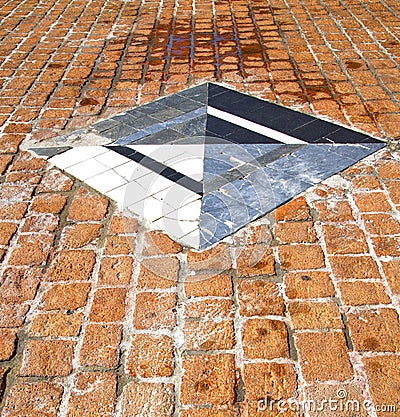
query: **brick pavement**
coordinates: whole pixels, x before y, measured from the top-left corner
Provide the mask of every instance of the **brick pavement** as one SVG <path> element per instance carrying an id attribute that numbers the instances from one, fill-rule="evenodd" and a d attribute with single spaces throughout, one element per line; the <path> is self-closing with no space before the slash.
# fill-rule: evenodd
<path id="1" fill-rule="evenodd" d="M 48 139 L 147 101 L 207 80 L 219 81 L 243 91 L 351 126 L 392 141 L 400 135 L 399 13 L 396 0 L 306 1 L 296 0 L 171 2 L 45 0 L 41 1 L 0 1 L 0 116 L 2 127 L 0 142 L 0 259 L 0 412 L 2 417 L 171 416 L 276 416 L 278 403 L 264 404 L 263 398 L 280 399 L 338 400 L 344 392 L 351 401 L 372 401 L 376 408 L 355 415 L 392 416 L 399 415 L 399 384 L 400 156 L 395 144 L 318 186 L 218 246 L 200 254 L 184 249 L 161 234 L 147 231 L 133 220 L 123 219 L 112 203 L 24 150 L 24 143 Z M 284 416 L 301 415 L 298 411 L 286 410 Z M 333 415 L 354 415 L 340 409 Z M 396 404 L 397 411 L 380 409 Z M 248 262 L 255 253 L 257 262 Z"/>

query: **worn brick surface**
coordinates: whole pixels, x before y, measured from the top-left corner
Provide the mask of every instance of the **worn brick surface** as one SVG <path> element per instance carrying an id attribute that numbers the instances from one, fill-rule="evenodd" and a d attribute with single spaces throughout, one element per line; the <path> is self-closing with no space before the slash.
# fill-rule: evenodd
<path id="1" fill-rule="evenodd" d="M 293 328 L 297 330 L 302 329 L 341 329 L 343 326 L 338 306 L 333 302 L 329 301 L 325 302 L 312 302 L 300 301 L 298 302 L 293 302 L 288 305 L 288 310 L 293 324 Z"/>
<path id="2" fill-rule="evenodd" d="M 45 313 L 36 315 L 30 324 L 28 332 L 31 336 L 42 337 L 68 337 L 77 336 L 80 331 L 82 320 L 82 313 L 74 313 L 69 311 L 65 312 Z"/>
<path id="3" fill-rule="evenodd" d="M 5 361 L 10 359 L 13 355 L 15 351 L 17 339 L 16 331 L 15 330 L 7 329 L 0 329 L 0 361 Z"/>
<path id="4" fill-rule="evenodd" d="M 299 298 L 303 299 L 312 298 L 321 298 L 333 296 L 335 295 L 335 291 L 332 282 L 330 278 L 329 273 L 321 271 L 307 271 L 305 272 L 290 272 L 284 275 L 284 279 L 286 290 L 286 295 L 290 298 L 294 299 Z"/>
<path id="5" fill-rule="evenodd" d="M 125 307 L 126 289 L 120 288 L 105 288 L 103 289 L 99 289 L 95 292 L 92 306 L 89 317 L 91 321 L 98 322 L 109 322 L 122 321 L 125 314 Z"/>
<path id="6" fill-rule="evenodd" d="M 72 283 L 70 284 L 57 284 L 53 286 L 44 293 L 41 300 L 43 310 L 75 310 L 85 306 L 90 287 L 90 283 Z"/>
<path id="7" fill-rule="evenodd" d="M 281 264 L 284 269 L 291 270 L 299 270 L 314 269 L 323 268 L 325 265 L 322 249 L 319 245 L 303 245 L 300 244 L 296 245 L 287 245 L 279 247 L 279 257 Z"/>

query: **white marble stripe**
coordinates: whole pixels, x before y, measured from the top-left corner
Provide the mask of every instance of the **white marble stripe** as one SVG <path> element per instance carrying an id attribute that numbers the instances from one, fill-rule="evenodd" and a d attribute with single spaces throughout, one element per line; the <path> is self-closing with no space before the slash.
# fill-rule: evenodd
<path id="1" fill-rule="evenodd" d="M 270 128 L 261 125 L 240 117 L 220 110 L 210 106 L 207 106 L 207 112 L 208 114 L 246 129 L 278 141 L 287 144 L 307 144 L 307 142 L 301 140 L 285 134 Z"/>

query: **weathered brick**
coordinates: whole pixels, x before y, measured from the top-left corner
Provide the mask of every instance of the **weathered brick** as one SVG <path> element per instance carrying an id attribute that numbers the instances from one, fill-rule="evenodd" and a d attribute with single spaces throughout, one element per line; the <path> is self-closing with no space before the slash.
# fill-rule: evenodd
<path id="1" fill-rule="evenodd" d="M 133 254 L 135 247 L 135 241 L 132 237 L 124 236 L 115 235 L 107 237 L 104 249 L 104 255 L 124 255 Z"/>
<path id="2" fill-rule="evenodd" d="M 383 411 L 383 408 L 376 414 L 380 417 L 388 416 L 395 417 L 398 413 L 399 392 L 400 380 L 400 375 L 398 371 L 400 364 L 400 357 L 397 355 L 387 355 L 383 356 L 366 357 L 363 359 L 369 383 L 370 392 L 375 406 L 378 405 L 395 405 L 397 412 L 391 411 Z"/>
<path id="3" fill-rule="evenodd" d="M 262 359 L 285 358 L 289 356 L 289 351 L 287 330 L 284 322 L 282 321 L 266 319 L 260 319 L 256 318 L 246 320 L 243 325 L 242 337 L 243 341 L 243 347 L 246 359 L 254 359 L 258 358 Z"/>
<path id="4" fill-rule="evenodd" d="M 19 374 L 23 376 L 66 376 L 70 374 L 72 370 L 72 362 L 75 343 L 76 342 L 60 340 L 30 340 L 25 347 L 23 362 Z"/>
<path id="5" fill-rule="evenodd" d="M 389 304 L 391 301 L 389 297 L 385 292 L 385 289 L 382 283 L 376 282 L 366 282 L 360 281 L 354 282 L 342 281 L 338 283 L 338 287 L 340 291 L 342 300 L 344 304 L 352 306 L 364 305 L 385 304 Z"/>
<path id="6" fill-rule="evenodd" d="M 42 169 L 46 164 L 46 160 L 39 158 L 35 157 L 30 153 L 25 151 L 21 151 L 13 163 L 11 167 L 11 171 L 36 171 Z"/>
<path id="7" fill-rule="evenodd" d="M 30 234 L 18 236 L 17 245 L 12 252 L 9 261 L 9 265 L 16 265 L 20 266 L 25 265 L 30 266 L 39 265 L 43 265 L 46 261 L 50 248 L 54 238 L 52 235 L 43 233 L 32 233 Z"/>
<path id="8" fill-rule="evenodd" d="M 394 204 L 399 205 L 400 205 L 400 181 L 398 180 L 395 180 L 391 181 L 386 181 L 385 185 L 389 193 L 390 198 Z"/>
<path id="9" fill-rule="evenodd" d="M 333 200 L 333 201 L 329 200 L 329 201 L 316 202 L 315 206 L 318 212 L 318 220 L 322 222 L 336 222 L 355 221 L 352 213 L 352 209 L 350 205 L 347 201 L 341 200 L 337 201 Z"/>
<path id="10" fill-rule="evenodd" d="M 5 361 L 10 360 L 13 355 L 14 355 L 17 342 L 17 335 L 15 330 L 7 329 L 0 329 L 0 361 Z"/>
<path id="11" fill-rule="evenodd" d="M 58 412 L 62 397 L 63 389 L 59 384 L 46 381 L 39 381 L 41 382 L 18 383 L 13 386 L 7 399 L 3 413 L 4 417 L 19 417 L 23 416 L 30 417 L 38 416 L 49 417 L 56 417 Z"/>
<path id="12" fill-rule="evenodd" d="M 357 226 L 353 224 L 343 224 L 339 225 L 327 225 L 323 226 L 323 230 L 328 254 L 353 254 L 368 253 L 368 247 L 366 243 L 365 236 L 361 229 Z"/>
<path id="13" fill-rule="evenodd" d="M 187 303 L 185 307 L 185 317 L 190 318 L 218 318 L 216 317 L 225 318 L 232 317 L 234 313 L 233 310 L 233 304 L 231 299 L 203 299 L 199 300 L 195 298 Z"/>
<path id="14" fill-rule="evenodd" d="M 38 193 L 47 192 L 54 192 L 67 191 L 71 190 L 73 183 L 71 179 L 56 169 L 52 169 L 44 174 L 42 179 L 36 190 Z"/>
<path id="15" fill-rule="evenodd" d="M 288 305 L 288 309 L 291 319 L 293 325 L 293 329 L 297 330 L 302 329 L 339 329 L 344 328 L 338 306 L 333 301 L 319 302 L 299 301 L 301 302 L 293 302 Z"/>
<path id="16" fill-rule="evenodd" d="M 296 374 L 292 364 L 285 363 L 247 363 L 244 367 L 244 375 L 243 375 L 245 390 L 245 400 L 256 401 L 263 399 L 268 396 L 272 399 L 287 399 L 295 397 L 297 383 L 296 382 Z"/>
<path id="17" fill-rule="evenodd" d="M 184 327 L 185 343 L 185 348 L 188 350 L 225 350 L 234 348 L 235 341 L 233 323 L 231 320 L 217 321 L 208 320 L 206 321 L 194 321 L 186 322 Z"/>
<path id="18" fill-rule="evenodd" d="M 394 294 L 400 294 L 400 261 L 398 260 L 390 260 L 392 261 L 382 262 L 382 266 L 386 277 L 391 289 Z"/>
<path id="19" fill-rule="evenodd" d="M 41 337 L 61 337 L 76 336 L 79 334 L 82 322 L 83 315 L 80 313 L 58 312 L 56 313 L 51 313 L 37 314 L 32 320 L 28 330 L 29 335 Z"/>
<path id="20" fill-rule="evenodd" d="M 89 221 L 87 220 L 98 221 L 103 220 L 107 212 L 108 206 L 108 201 L 106 198 L 90 194 L 86 189 L 79 189 L 74 198 L 69 209 L 68 220 L 77 221 Z"/>
<path id="21" fill-rule="evenodd" d="M 165 254 L 176 254 L 182 251 L 182 246 L 174 241 L 164 233 L 154 231 L 150 231 L 145 234 L 145 238 L 143 252 L 143 256 L 149 256 Z"/>
<path id="22" fill-rule="evenodd" d="M 186 277 L 184 286 L 186 294 L 189 297 L 216 296 L 226 297 L 232 295 L 232 283 L 230 275 L 219 274 L 215 275 L 211 274 L 197 274 L 195 275 Z"/>
<path id="23" fill-rule="evenodd" d="M 382 188 L 379 182 L 375 176 L 369 175 L 362 175 L 355 177 L 351 182 L 351 187 L 355 190 L 374 190 Z"/>
<path id="24" fill-rule="evenodd" d="M 220 244 L 210 249 L 200 252 L 196 252 L 190 251 L 187 256 L 189 269 L 194 271 L 203 270 L 212 270 L 223 271 L 231 268 L 232 262 L 229 247 L 224 244 Z"/>
<path id="25" fill-rule="evenodd" d="M 260 225 L 249 225 L 239 231 L 233 235 L 234 242 L 239 246 L 245 247 L 251 245 L 263 243 L 270 243 L 272 239 L 272 235 L 269 226 L 265 224 Z"/>
<path id="26" fill-rule="evenodd" d="M 215 407 L 211 408 L 213 409 L 205 408 L 198 408 L 192 407 L 188 409 L 186 409 L 181 411 L 181 417 L 236 417 L 237 415 L 236 411 L 220 409 L 218 409 Z"/>
<path id="27" fill-rule="evenodd" d="M 89 280 L 95 261 L 95 255 L 93 251 L 85 250 L 63 250 L 55 257 L 46 273 L 45 278 L 50 281 L 68 281 Z"/>
<path id="28" fill-rule="evenodd" d="M 89 317 L 90 320 L 94 322 L 115 322 L 123 320 L 125 313 L 125 302 L 127 290 L 123 288 L 102 288 L 104 289 L 99 289 L 94 293 L 94 297 Z"/>
<path id="29" fill-rule="evenodd" d="M 400 237 L 378 236 L 380 237 L 372 237 L 372 241 L 376 254 L 383 257 L 387 256 L 400 257 Z"/>
<path id="30" fill-rule="evenodd" d="M 284 223 L 276 223 L 274 231 L 275 237 L 279 242 L 284 243 L 312 243 L 316 241 L 316 235 L 313 226 L 313 222 L 286 222 Z"/>
<path id="31" fill-rule="evenodd" d="M 391 210 L 391 207 L 386 197 L 385 193 L 377 191 L 378 192 L 361 193 L 355 194 L 354 198 L 356 205 L 361 212 L 386 212 Z"/>
<path id="32" fill-rule="evenodd" d="M 26 314 L 30 306 L 17 304 L 12 305 L 0 304 L 0 328 L 13 328 L 22 326 L 24 322 Z"/>
<path id="33" fill-rule="evenodd" d="M 12 268 L 8 268 L 4 271 L 1 284 L 0 285 L 0 303 L 9 304 L 19 303 L 34 299 L 38 287 L 40 276 L 40 271 L 33 268 L 30 269 L 26 268 L 18 268 L 14 267 Z"/>
<path id="34" fill-rule="evenodd" d="M 294 299 L 298 298 L 302 299 L 331 297 L 335 295 L 335 291 L 329 275 L 329 273 L 321 271 L 308 271 L 303 273 L 291 272 L 284 275 L 285 288 L 287 297 Z"/>
<path id="35" fill-rule="evenodd" d="M 234 395 L 235 375 L 234 371 L 235 367 L 233 355 L 227 354 L 207 355 L 203 355 L 189 356 L 185 356 L 183 360 L 183 368 L 185 371 L 182 378 L 181 395 L 181 404 L 201 404 L 224 405 L 232 405 L 234 400 Z"/>
<path id="36" fill-rule="evenodd" d="M 172 293 L 150 292 L 144 292 L 138 294 L 136 297 L 136 303 L 133 320 L 133 323 L 136 329 L 148 329 L 171 328 L 175 326 L 175 314 L 176 294 Z"/>
<path id="37" fill-rule="evenodd" d="M 366 214 L 362 216 L 362 220 L 363 220 L 367 231 L 372 234 L 379 235 L 391 235 L 400 234 L 400 223 L 392 216 L 388 214 Z"/>
<path id="38" fill-rule="evenodd" d="M 135 218 L 131 217 L 125 215 L 120 212 L 116 211 L 113 215 L 109 226 L 108 233 L 111 234 L 120 234 L 135 233 L 137 230 L 138 222 Z"/>
<path id="39" fill-rule="evenodd" d="M 12 155 L 0 155 L 0 175 L 2 175 L 5 171 L 7 167 L 11 161 L 13 157 Z"/>
<path id="40" fill-rule="evenodd" d="M 302 196 L 291 201 L 276 209 L 274 213 L 276 221 L 287 220 L 285 221 L 296 220 L 298 221 L 303 220 L 307 220 L 309 217 L 309 209 L 306 201 Z"/>
<path id="41" fill-rule="evenodd" d="M 132 336 L 132 343 L 127 363 L 127 373 L 134 377 L 150 378 L 159 377 L 168 377 L 172 375 L 173 371 L 173 343 L 172 339 L 164 335 L 136 334 Z"/>
<path id="42" fill-rule="evenodd" d="M 243 249 L 240 249 L 237 258 L 237 272 L 239 276 L 244 277 L 262 275 L 273 275 L 275 272 L 275 268 L 274 266 L 275 262 L 269 245 L 261 244 L 253 245 Z"/>
<path id="43" fill-rule="evenodd" d="M 328 258 L 331 265 L 333 273 L 336 279 L 349 279 L 353 278 L 357 279 L 380 278 L 380 274 L 377 266 L 374 260 L 369 256 L 332 256 Z"/>
<path id="44" fill-rule="evenodd" d="M 247 317 L 252 316 L 279 315 L 284 315 L 284 301 L 277 284 L 272 282 L 268 282 L 259 279 L 255 280 L 245 279 L 238 280 L 237 291 L 239 300 L 240 314 Z"/>
<path id="45" fill-rule="evenodd" d="M 361 311 L 347 314 L 349 328 L 354 347 L 357 351 L 369 351 L 396 352 L 400 352 L 400 327 L 399 318 L 395 309 L 383 308 L 381 309 Z"/>
<path id="46" fill-rule="evenodd" d="M 86 245 L 92 242 L 99 237 L 99 232 L 102 226 L 98 224 L 73 224 L 75 225 L 65 227 L 63 230 L 61 239 L 62 245 L 66 248 L 81 248 Z"/>
<path id="47" fill-rule="evenodd" d="M 133 258 L 129 256 L 118 256 L 116 257 L 105 257 L 101 259 L 101 263 L 100 270 L 98 276 L 98 285 L 128 285 L 132 279 L 133 269 Z"/>
<path id="48" fill-rule="evenodd" d="M 42 309 L 47 310 L 68 310 L 72 311 L 85 306 L 88 294 L 90 290 L 90 283 L 73 283 L 71 284 L 57 284 L 53 286 L 44 293 L 42 297 L 41 304 Z"/>
<path id="49" fill-rule="evenodd" d="M 59 217 L 55 215 L 47 213 L 48 214 L 35 214 L 25 217 L 24 221 L 21 228 L 21 232 L 30 232 L 35 233 L 47 231 L 45 232 L 53 232 L 57 228 L 59 221 Z"/>
<path id="50" fill-rule="evenodd" d="M 66 203 L 66 197 L 62 195 L 58 194 L 42 194 L 34 197 L 30 206 L 30 211 L 38 213 L 56 213 L 54 214 L 60 213 Z"/>
<path id="51" fill-rule="evenodd" d="M 117 366 L 119 354 L 118 352 L 121 335 L 121 326 L 110 324 L 105 325 L 99 324 L 88 324 L 85 328 L 83 344 L 80 353 L 80 364 L 83 366 L 100 366 L 108 368 Z"/>
<path id="52" fill-rule="evenodd" d="M 110 417 L 114 414 L 114 410 L 116 399 L 116 377 L 113 373 L 107 372 L 85 372 L 77 374 L 76 379 L 75 388 L 71 394 L 68 405 L 67 417 L 96 417 L 94 416 Z"/>
<path id="53" fill-rule="evenodd" d="M 295 245 L 289 245 L 279 246 L 278 249 L 279 257 L 282 267 L 287 270 L 299 270 L 316 269 L 323 268 L 325 265 L 323 253 L 321 248 L 319 245 L 309 244 L 311 245 L 300 244 Z"/>
<path id="54" fill-rule="evenodd" d="M 139 382 L 130 382 L 125 388 L 122 403 L 122 417 L 140 416 L 153 417 L 172 417 L 174 406 L 174 390 L 172 384 Z"/>
<path id="55" fill-rule="evenodd" d="M 9 242 L 16 231 L 18 227 L 18 225 L 14 223 L 5 222 L 1 222 L 0 225 L 0 245 L 8 245 Z"/>
<path id="56" fill-rule="evenodd" d="M 388 161 L 389 160 L 384 160 L 382 161 L 381 161 L 377 164 L 376 169 L 379 175 L 382 179 L 399 179 L 400 177 L 400 167 L 398 162 L 394 160 Z"/>
<path id="57" fill-rule="evenodd" d="M 152 289 L 163 289 L 175 287 L 177 282 L 179 269 L 179 261 L 174 257 L 160 257 L 162 258 L 148 259 L 144 259 L 140 266 L 140 271 L 137 283 L 138 288 L 151 290 Z"/>
<path id="58" fill-rule="evenodd" d="M 0 202 L 0 219 L 9 220 L 18 220 L 22 219 L 27 209 L 28 205 L 28 203 L 24 202 L 15 202 L 11 203 L 5 202 Z"/>
<path id="59" fill-rule="evenodd" d="M 332 332 L 304 333 L 295 334 L 296 345 L 300 359 L 300 363 L 304 379 L 308 382 L 325 381 L 329 380 L 342 381 L 349 379 L 353 376 L 353 370 L 347 352 L 345 340 L 344 336 L 342 332 Z"/>

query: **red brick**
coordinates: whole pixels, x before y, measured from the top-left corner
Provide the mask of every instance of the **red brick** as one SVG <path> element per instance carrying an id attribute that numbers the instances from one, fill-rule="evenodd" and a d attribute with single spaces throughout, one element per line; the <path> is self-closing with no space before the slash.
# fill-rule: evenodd
<path id="1" fill-rule="evenodd" d="M 90 283 L 73 283 L 71 284 L 61 284 L 55 285 L 49 289 L 42 295 L 41 306 L 44 310 L 68 310 L 72 311 L 85 306 L 90 288 Z"/>
<path id="2" fill-rule="evenodd" d="M 272 239 L 272 235 L 268 226 L 263 224 L 261 225 L 250 225 L 239 231 L 233 235 L 234 242 L 239 246 L 245 247 L 249 245 L 253 245 L 263 243 L 270 243 Z"/>
<path id="3" fill-rule="evenodd" d="M 102 258 L 100 270 L 98 276 L 98 285 L 128 285 L 132 279 L 133 269 L 133 258 L 129 256 L 119 256 L 115 257 L 106 257 Z"/>
<path id="4" fill-rule="evenodd" d="M 363 193 L 355 194 L 354 197 L 355 202 L 358 208 L 362 212 L 386 212 L 391 210 L 391 206 L 388 201 L 384 192 L 377 192 Z"/>
<path id="5" fill-rule="evenodd" d="M 20 417 L 24 416 L 29 417 L 39 416 L 48 417 L 56 417 L 58 412 L 62 397 L 63 389 L 60 384 L 44 381 L 39 381 L 41 382 L 18 383 L 13 386 L 7 398 L 7 401 L 3 412 L 4 417 Z"/>
<path id="6" fill-rule="evenodd" d="M 259 279 L 255 280 L 245 279 L 238 280 L 237 289 L 240 311 L 240 315 L 248 317 L 251 316 L 279 315 L 284 315 L 284 301 L 282 296 L 276 283 L 264 281 Z"/>
<path id="7" fill-rule="evenodd" d="M 11 161 L 13 157 L 12 155 L 0 155 L 0 175 L 2 175 L 5 171 L 7 167 Z"/>
<path id="8" fill-rule="evenodd" d="M 104 249 L 104 255 L 112 255 L 133 254 L 135 249 L 135 240 L 133 237 L 116 235 L 107 237 Z"/>
<path id="9" fill-rule="evenodd" d="M 351 182 L 351 187 L 357 191 L 360 190 L 372 190 L 381 189 L 381 186 L 379 182 L 375 176 L 367 175 L 361 175 L 359 176 L 354 178 Z"/>
<path id="10" fill-rule="evenodd" d="M 235 340 L 233 324 L 232 320 L 217 321 L 219 322 L 208 320 L 206 321 L 194 321 L 186 322 L 184 327 L 185 343 L 185 348 L 188 350 L 197 350 L 201 351 L 214 350 L 226 350 L 234 348 Z"/>
<path id="11" fill-rule="evenodd" d="M 353 224 L 345 224 L 341 225 L 327 225 L 323 226 L 323 230 L 328 254 L 351 254 L 368 253 L 368 247 L 366 243 L 365 236 L 361 229 L 357 226 Z"/>
<path id="12" fill-rule="evenodd" d="M 400 326 L 398 314 L 394 309 L 383 308 L 375 310 L 368 310 L 352 313 L 347 315 L 350 332 L 353 343 L 356 350 L 361 351 L 400 352 Z"/>
<path id="13" fill-rule="evenodd" d="M 62 173 L 55 169 L 53 169 L 45 173 L 39 185 L 36 190 L 38 193 L 47 192 L 54 192 L 67 191 L 71 190 L 73 183 L 71 179 Z"/>
<path id="14" fill-rule="evenodd" d="M 296 220 L 298 221 L 303 220 L 307 220 L 309 217 L 309 211 L 307 203 L 303 197 L 299 197 L 280 207 L 275 210 L 275 220 L 280 221 L 287 220 L 285 221 Z"/>
<path id="15" fill-rule="evenodd" d="M 19 373 L 23 376 L 66 376 L 70 374 L 72 370 L 72 362 L 75 343 L 71 341 L 55 340 L 30 340 L 27 344 L 24 351 L 24 358 L 22 366 Z"/>
<path id="16" fill-rule="evenodd" d="M 134 334 L 136 335 L 132 335 L 132 343 L 127 363 L 127 373 L 134 377 L 150 378 L 159 377 L 168 377 L 172 375 L 173 371 L 173 343 L 172 339 L 164 335 Z"/>
<path id="17" fill-rule="evenodd" d="M 8 245 L 9 242 L 18 228 L 18 225 L 14 223 L 4 222 L 0 222 L 0 245 Z"/>
<path id="18" fill-rule="evenodd" d="M 352 209 L 349 203 L 346 201 L 338 200 L 340 201 L 330 200 L 328 201 L 316 202 L 315 206 L 318 212 L 318 220 L 322 222 L 336 222 L 355 221 L 352 213 Z"/>
<path id="19" fill-rule="evenodd" d="M 394 181 L 387 181 L 385 184 L 387 189 L 389 193 L 390 198 L 394 204 L 399 205 L 400 205 L 400 181 L 396 180 L 392 180 Z"/>
<path id="20" fill-rule="evenodd" d="M 42 337 L 68 337 L 77 336 L 80 331 L 83 317 L 82 313 L 71 313 L 58 312 L 56 313 L 51 313 L 37 314 L 31 322 L 28 331 L 31 336 Z"/>
<path id="21" fill-rule="evenodd" d="M 389 161 L 387 160 L 382 160 L 377 164 L 376 169 L 379 175 L 382 179 L 399 179 L 400 177 L 400 166 L 398 162 L 394 160 Z"/>
<path id="22" fill-rule="evenodd" d="M 384 287 L 382 283 L 374 282 L 365 282 L 361 281 L 353 282 L 342 281 L 337 284 L 341 294 L 342 302 L 347 305 L 353 306 L 364 305 L 385 304 L 389 304 L 391 301 L 385 291 Z"/>
<path id="23" fill-rule="evenodd" d="M 297 245 L 287 245 L 278 247 L 279 258 L 283 269 L 292 270 L 299 270 L 314 269 L 323 268 L 325 265 L 323 253 L 321 247 L 318 245 L 312 245 L 299 244 Z"/>
<path id="24" fill-rule="evenodd" d="M 284 243 L 312 243 L 316 241 L 316 237 L 312 222 L 287 222 L 283 223 L 277 223 L 275 226 L 275 237 L 279 242 Z"/>
<path id="25" fill-rule="evenodd" d="M 284 278 L 287 297 L 294 299 L 298 298 L 302 299 L 331 297 L 335 295 L 335 290 L 327 272 L 319 271 L 309 271 L 302 273 L 293 272 L 285 274 Z"/>
<path id="26" fill-rule="evenodd" d="M 108 233 L 111 234 L 119 234 L 136 233 L 138 225 L 138 221 L 134 218 L 125 215 L 117 211 L 113 215 L 109 226 Z"/>
<path id="27" fill-rule="evenodd" d="M 400 237 L 378 236 L 380 237 L 372 237 L 372 241 L 376 254 L 383 257 L 387 256 L 398 257 L 400 256 Z"/>
<path id="28" fill-rule="evenodd" d="M 31 153 L 23 151 L 19 153 L 16 159 L 13 163 L 11 167 L 11 171 L 36 171 L 44 168 L 46 164 L 46 160 L 40 158 L 34 157 Z M 12 132 L 15 133 L 17 132 Z"/>
<path id="29" fill-rule="evenodd" d="M 0 200 L 9 200 L 17 202 L 22 201 L 29 201 L 33 192 L 33 186 L 25 184 L 18 185 L 3 183 L 0 189 Z"/>
<path id="30" fill-rule="evenodd" d="M 288 338 L 286 326 L 284 322 L 276 320 L 262 319 L 248 319 L 243 325 L 243 333 L 242 337 L 243 341 L 243 347 L 246 358 L 251 359 L 263 359 L 286 358 L 289 356 Z"/>
<path id="31" fill-rule="evenodd" d="M 101 366 L 107 368 L 115 367 L 118 363 L 119 353 L 119 345 L 121 337 L 121 326 L 110 324 L 104 325 L 90 324 L 85 327 L 83 343 L 80 353 L 80 364 L 83 366 Z"/>
<path id="32" fill-rule="evenodd" d="M 230 275 L 217 274 L 219 275 L 209 274 L 197 274 L 192 276 L 190 275 L 185 278 L 185 292 L 188 297 L 216 296 L 226 297 L 232 295 L 232 283 Z"/>
<path id="33" fill-rule="evenodd" d="M 90 320 L 96 322 L 114 322 L 123 321 L 125 314 L 125 302 L 127 290 L 122 288 L 105 288 L 103 289 L 99 289 L 95 292 L 92 306 L 89 317 Z"/>
<path id="34" fill-rule="evenodd" d="M 53 235 L 42 233 L 33 233 L 20 236 L 17 241 L 17 245 L 12 252 L 9 261 L 9 265 L 15 265 L 19 266 L 28 265 L 26 266 L 42 265 L 46 262 L 49 251 L 54 238 Z"/>
<path id="35" fill-rule="evenodd" d="M 396 355 L 387 355 L 383 356 L 367 357 L 363 358 L 369 383 L 370 393 L 375 406 L 380 405 L 396 405 L 398 408 L 400 377 L 398 370 L 400 366 L 400 357 Z M 398 413 L 394 412 L 382 411 L 376 413 L 380 417 L 388 416 L 395 417 Z"/>
<path id="36" fill-rule="evenodd" d="M 400 261 L 396 260 L 391 260 L 393 261 L 382 262 L 382 266 L 386 277 L 390 287 L 393 293 L 397 295 L 400 294 Z"/>
<path id="37" fill-rule="evenodd" d="M 0 202 L 0 219 L 9 220 L 18 220 L 22 219 L 27 209 L 28 203 L 22 202 L 16 202 L 10 203 L 4 202 Z"/>
<path id="38" fill-rule="evenodd" d="M 33 174 L 30 172 L 12 172 L 6 176 L 6 183 L 13 183 L 16 185 L 25 186 L 29 186 L 38 184 L 41 179 L 41 175 L 39 174 Z"/>
<path id="39" fill-rule="evenodd" d="M 149 292 L 138 293 L 136 297 L 136 304 L 134 314 L 133 323 L 136 329 L 140 329 L 142 330 L 146 329 L 173 328 L 175 325 L 175 314 L 176 294 L 172 293 Z"/>
<path id="40" fill-rule="evenodd" d="M 67 248 L 81 248 L 92 242 L 99 237 L 99 231 L 102 226 L 97 224 L 73 224 L 75 225 L 65 227 L 62 234 L 61 241 L 63 246 Z"/>
<path id="41" fill-rule="evenodd" d="M 182 246 L 174 241 L 165 234 L 160 232 L 152 231 L 146 233 L 145 236 L 144 246 L 143 253 L 144 256 L 149 256 L 165 254 L 176 254 L 182 251 Z"/>
<path id="42" fill-rule="evenodd" d="M 178 279 L 179 261 L 174 257 L 163 257 L 159 258 L 143 259 L 140 266 L 140 271 L 137 283 L 139 289 L 163 289 L 175 287 Z"/>
<path id="43" fill-rule="evenodd" d="M 20 327 L 24 324 L 25 316 L 30 306 L 24 305 L 18 305 L 20 304 L 12 305 L 0 304 L 0 328 L 7 328 Z"/>
<path id="44" fill-rule="evenodd" d="M 47 231 L 45 232 L 54 232 L 58 225 L 59 221 L 59 217 L 55 215 L 50 214 L 46 214 L 30 215 L 25 218 L 21 228 L 21 232 L 29 232 L 34 233 Z"/>
<path id="45" fill-rule="evenodd" d="M 348 279 L 352 278 L 359 279 L 376 278 L 380 278 L 380 274 L 377 266 L 374 260 L 369 256 L 333 256 L 328 258 L 331 265 L 333 273 L 336 279 Z"/>
<path id="46" fill-rule="evenodd" d="M 85 372 L 83 373 L 78 373 L 76 377 L 75 389 L 72 393 L 69 400 L 68 407 L 67 417 L 93 417 L 97 416 L 106 417 L 110 417 L 114 415 L 114 410 L 116 399 L 116 376 L 109 372 Z"/>
<path id="47" fill-rule="evenodd" d="M 293 325 L 293 329 L 297 330 L 302 329 L 339 329 L 343 328 L 343 324 L 338 306 L 333 301 L 319 302 L 299 301 L 301 302 L 293 302 L 288 305 L 288 309 L 291 319 Z"/>
<path id="48" fill-rule="evenodd" d="M 268 395 L 272 399 L 277 399 L 275 400 L 294 398 L 296 391 L 296 374 L 292 364 L 284 363 L 247 363 L 244 367 L 244 375 L 243 375 L 245 390 L 245 399 L 249 401 L 257 401 L 264 398 Z"/>
<path id="49" fill-rule="evenodd" d="M 197 271 L 200 270 L 212 270 L 223 271 L 231 268 L 232 263 L 231 258 L 230 251 L 228 246 L 224 244 L 220 244 L 210 249 L 200 252 L 196 252 L 190 251 L 187 256 L 189 269 Z"/>
<path id="50" fill-rule="evenodd" d="M 55 257 L 45 275 L 46 279 L 50 281 L 68 281 L 89 280 L 95 261 L 95 255 L 93 251 L 85 250 L 63 250 Z"/>
<path id="51" fill-rule="evenodd" d="M 213 409 L 205 408 L 197 408 L 191 407 L 190 409 L 186 409 L 181 411 L 181 417 L 236 417 L 237 413 L 234 411 L 221 409 L 217 409 L 216 407 L 211 408 Z"/>
<path id="52" fill-rule="evenodd" d="M 205 299 L 197 300 L 196 298 L 191 300 L 186 304 L 185 309 L 185 316 L 188 318 L 210 318 L 223 317 L 225 318 L 233 316 L 233 304 L 231 299 Z"/>
<path id="53" fill-rule="evenodd" d="M 235 376 L 234 371 L 235 367 L 233 355 L 227 354 L 219 354 L 215 355 L 207 355 L 185 356 L 183 360 L 183 365 L 184 373 L 182 378 L 181 393 L 181 404 L 201 404 L 224 405 L 232 405 L 234 400 L 234 396 Z"/>
<path id="54" fill-rule="evenodd" d="M 130 382 L 125 388 L 122 401 L 122 412 L 121 417 L 143 416 L 150 417 L 172 417 L 174 408 L 174 390 L 172 384 L 139 382 Z"/>
<path id="55" fill-rule="evenodd" d="M 22 303 L 22 302 L 34 299 L 39 282 L 40 274 L 39 270 L 24 268 L 9 268 L 4 271 L 1 284 L 0 285 L 0 303 L 9 304 Z"/>
<path id="56" fill-rule="evenodd" d="M 6 361 L 11 359 L 15 352 L 17 341 L 17 336 L 15 330 L 7 329 L 0 329 L 0 361 Z"/>
<path id="57" fill-rule="evenodd" d="M 377 235 L 391 235 L 400 234 L 400 224 L 394 217 L 389 214 L 366 214 L 362 216 L 367 232 Z"/>
<path id="58" fill-rule="evenodd" d="M 347 354 L 345 339 L 342 332 L 334 332 L 305 333 L 295 334 L 296 345 L 300 359 L 300 363 L 304 379 L 308 382 L 325 381 L 330 380 L 343 381 L 349 379 L 353 376 L 353 370 Z"/>
<path id="59" fill-rule="evenodd" d="M 34 197 L 30 207 L 30 212 L 45 213 L 60 213 L 66 203 L 66 197 L 62 195 L 58 194 L 44 194 Z"/>
<path id="60" fill-rule="evenodd" d="M 237 257 L 237 271 L 239 276 L 243 277 L 263 275 L 271 275 L 275 274 L 275 264 L 272 252 L 268 245 L 259 244 L 250 246 L 244 249 L 239 249 L 239 253 Z"/>
<path id="61" fill-rule="evenodd" d="M 108 201 L 106 198 L 90 194 L 87 190 L 81 188 L 76 194 L 73 200 L 69 209 L 68 220 L 77 221 L 89 221 L 87 220 L 98 221 L 103 220 L 107 212 L 108 206 Z"/>

